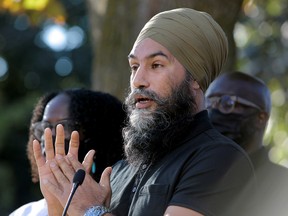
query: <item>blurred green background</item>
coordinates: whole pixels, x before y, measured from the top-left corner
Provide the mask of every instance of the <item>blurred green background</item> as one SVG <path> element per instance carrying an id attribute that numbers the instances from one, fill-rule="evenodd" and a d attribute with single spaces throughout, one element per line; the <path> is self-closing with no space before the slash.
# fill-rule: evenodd
<path id="1" fill-rule="evenodd" d="M 122 99 L 128 85 L 129 73 L 126 59 L 123 68 L 128 70 L 118 70 L 112 67 L 118 67 L 116 62 L 123 61 L 112 55 L 120 55 L 112 42 L 119 44 L 124 43 L 130 48 L 134 41 L 133 39 L 145 20 L 158 11 L 166 8 L 160 4 L 168 5 L 163 1 L 99 0 L 97 7 L 93 8 L 94 0 L 0 0 L 0 181 L 0 215 L 6 215 L 14 209 L 25 203 L 41 198 L 39 187 L 31 182 L 29 165 L 26 155 L 26 145 L 28 138 L 28 130 L 32 110 L 39 96 L 48 91 L 72 87 L 84 87 L 107 91 Z M 235 40 L 235 62 L 232 68 L 254 75 L 264 80 L 271 90 L 273 105 L 272 113 L 265 137 L 265 143 L 270 149 L 270 160 L 288 167 L 288 132 L 287 128 L 288 116 L 287 106 L 288 60 L 288 0 L 241 0 L 239 13 L 231 31 L 232 35 Z M 115 23 L 120 26 L 125 23 L 132 25 L 136 11 L 126 9 L 135 7 L 137 1 L 137 11 L 144 10 L 150 11 L 145 19 L 134 28 L 135 34 L 126 35 L 125 39 L 113 34 L 114 28 L 110 29 L 111 34 L 105 36 L 112 43 L 101 43 L 97 39 L 99 33 Z M 204 0 L 208 4 L 203 6 L 212 7 L 211 11 L 216 12 L 223 9 L 223 2 L 219 0 L 213 1 L 214 5 Z M 107 78 L 101 77 L 105 70 L 105 62 L 115 74 Z M 170 6 L 185 6 L 198 1 L 182 0 Z M 127 17 L 121 24 L 116 21 L 114 15 L 120 13 Z M 98 47 L 102 47 L 103 55 L 95 51 Z M 122 78 L 121 83 L 116 81 L 114 75 Z M 112 50 L 110 54 L 104 53 L 107 48 Z M 95 11 L 99 17 L 95 20 Z M 230 19 L 228 15 L 221 19 Z M 108 80 L 106 86 L 101 85 Z M 128 53 L 126 49 L 124 59 Z M 101 59 L 106 56 L 107 61 Z M 97 70 L 102 63 L 101 70 Z M 118 93 L 120 88 L 122 92 Z"/>

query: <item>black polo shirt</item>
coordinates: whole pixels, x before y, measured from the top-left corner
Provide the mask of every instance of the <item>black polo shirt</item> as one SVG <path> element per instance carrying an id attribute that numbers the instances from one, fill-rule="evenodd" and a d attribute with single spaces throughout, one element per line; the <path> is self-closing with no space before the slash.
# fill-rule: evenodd
<path id="1" fill-rule="evenodd" d="M 239 146 L 229 139 L 223 136 L 213 128 L 210 122 L 206 111 L 202 111 L 196 115 L 191 127 L 189 135 L 183 138 L 178 147 L 161 159 L 155 164 L 137 168 L 130 165 L 125 161 L 121 161 L 114 166 L 111 178 L 112 195 L 111 206 L 112 213 L 118 216 L 155 216 L 163 215 L 166 209 L 170 205 L 174 205 L 188 208 L 208 216 L 224 215 L 227 209 L 231 211 L 230 207 L 242 192 L 242 190 L 254 175 L 252 165 L 246 154 Z M 143 174 L 138 185 L 134 188 L 135 179 L 139 169 L 143 169 Z"/>

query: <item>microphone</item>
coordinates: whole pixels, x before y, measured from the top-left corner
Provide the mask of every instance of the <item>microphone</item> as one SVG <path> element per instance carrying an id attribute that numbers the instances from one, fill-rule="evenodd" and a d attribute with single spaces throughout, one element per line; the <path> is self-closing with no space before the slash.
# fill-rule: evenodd
<path id="1" fill-rule="evenodd" d="M 78 169 L 73 178 L 73 185 L 69 196 L 67 202 L 63 211 L 62 216 L 65 216 L 66 214 L 71 201 L 74 194 L 79 185 L 81 185 L 83 183 L 85 176 L 85 171 L 82 169 Z"/>

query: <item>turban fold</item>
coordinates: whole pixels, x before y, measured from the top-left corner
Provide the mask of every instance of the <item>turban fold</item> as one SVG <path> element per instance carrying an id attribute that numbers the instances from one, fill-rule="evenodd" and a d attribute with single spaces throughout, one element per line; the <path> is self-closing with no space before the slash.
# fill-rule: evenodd
<path id="1" fill-rule="evenodd" d="M 161 12 L 150 19 L 143 28 L 139 34 L 134 44 L 134 46 L 146 38 L 149 38 L 157 42 L 169 50 L 169 51 L 192 75 L 194 79 L 198 82 L 202 90 L 205 92 L 209 85 L 219 74 L 226 60 L 228 53 L 228 44 L 226 36 L 223 30 L 209 14 L 188 8 L 180 8 L 162 12 Z"/>

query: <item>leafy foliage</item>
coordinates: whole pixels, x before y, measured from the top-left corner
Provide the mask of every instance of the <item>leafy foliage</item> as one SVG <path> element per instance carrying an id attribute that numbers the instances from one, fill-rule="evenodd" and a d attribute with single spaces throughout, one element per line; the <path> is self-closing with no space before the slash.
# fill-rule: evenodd
<path id="1" fill-rule="evenodd" d="M 238 60 L 237 68 L 242 71 L 255 75 L 263 80 L 268 86 L 271 92 L 272 102 L 272 111 L 268 127 L 266 131 L 265 143 L 270 149 L 270 160 L 288 167 L 288 133 L 287 129 L 288 117 L 288 113 L 287 109 L 288 105 L 287 89 L 288 71 L 288 2 L 285 0 L 249 1 L 245 2 L 242 15 L 236 25 L 234 34 L 238 48 Z"/>
<path id="2" fill-rule="evenodd" d="M 29 201 L 36 200 L 42 197 L 38 185 L 32 184 L 30 174 L 30 168 L 26 154 L 26 146 L 28 139 L 28 130 L 33 107 L 39 97 L 45 92 L 72 87 L 90 87 L 91 61 L 91 55 L 90 42 L 87 35 L 88 27 L 87 15 L 85 2 L 81 0 L 66 1 L 46 0 L 25 0 L 21 1 L 9 0 L 0 0 L 0 126 L 1 130 L 0 137 L 0 176 L 5 184 L 0 187 L 0 209 L 1 215 L 8 215 L 12 210 Z M 66 38 L 66 45 L 61 49 L 55 50 L 44 40 L 50 27 L 58 27 L 55 29 L 60 29 Z M 61 35 L 57 34 L 52 37 L 57 46 L 61 38 Z"/>
<path id="3" fill-rule="evenodd" d="M 52 18 L 55 22 L 59 22 L 63 23 L 65 21 L 66 17 L 66 12 L 63 6 L 60 1 L 54 0 L 17 0 L 19 1 L 11 0 L 4 0 L 0 1 L 0 12 L 3 11 L 8 11 L 13 14 L 18 15 L 23 13 L 29 15 L 29 18 L 32 24 L 39 24 L 46 20 L 47 19 Z"/>

